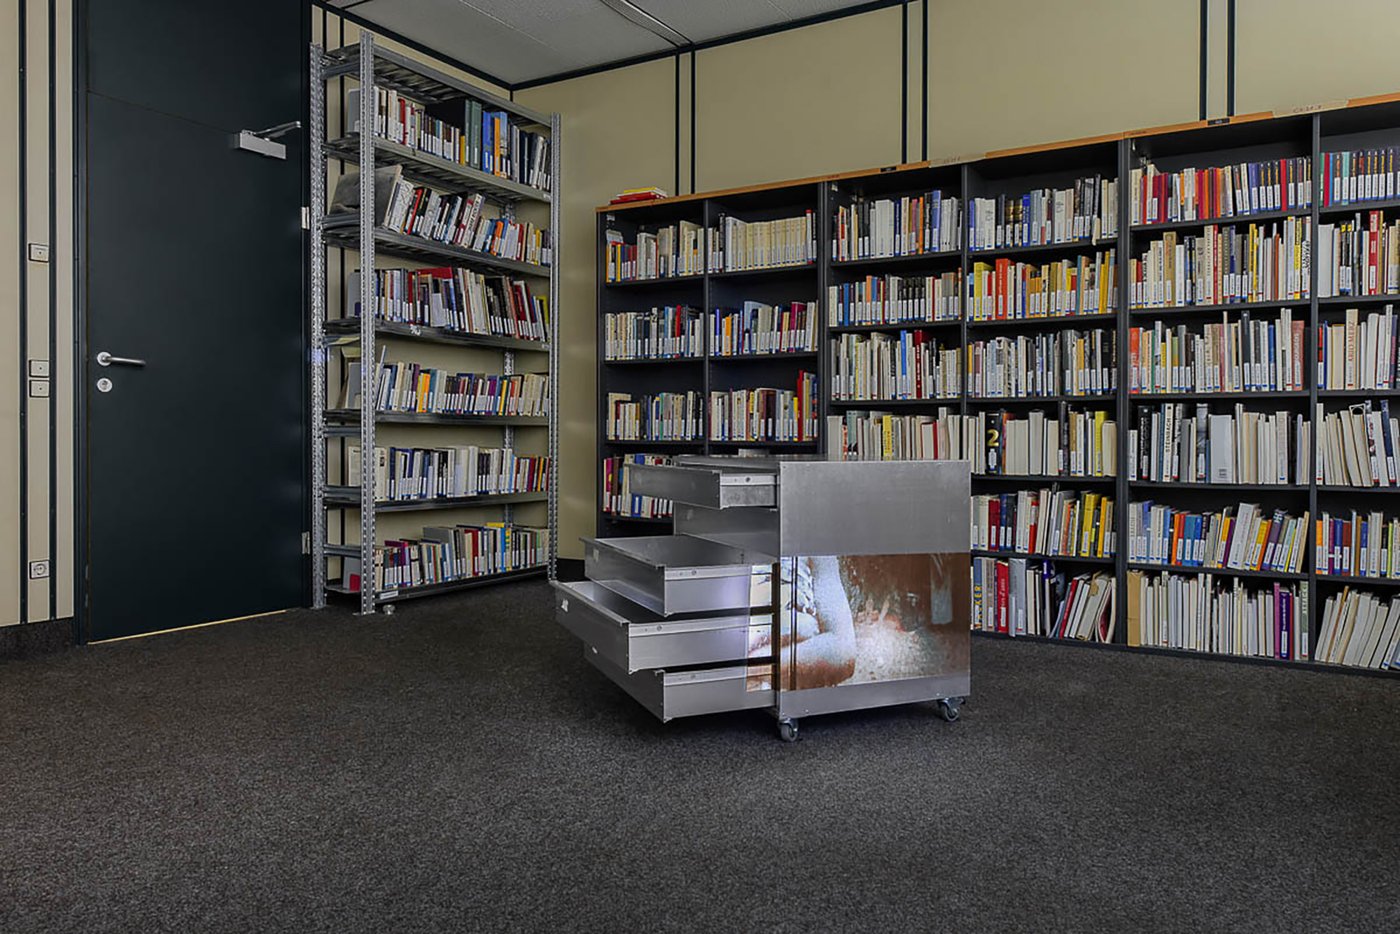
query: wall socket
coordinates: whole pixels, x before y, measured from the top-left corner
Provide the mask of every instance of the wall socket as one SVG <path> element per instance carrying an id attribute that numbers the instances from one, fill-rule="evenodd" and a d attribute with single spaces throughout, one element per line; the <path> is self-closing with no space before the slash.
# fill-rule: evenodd
<path id="1" fill-rule="evenodd" d="M 29 562 L 29 579 L 33 580 L 44 579 L 48 578 L 50 574 L 50 562 L 47 560 L 37 560 Z"/>
<path id="2" fill-rule="evenodd" d="M 48 244 L 38 243 L 28 243 L 28 257 L 31 262 L 42 263 L 47 263 L 50 258 L 50 252 Z"/>

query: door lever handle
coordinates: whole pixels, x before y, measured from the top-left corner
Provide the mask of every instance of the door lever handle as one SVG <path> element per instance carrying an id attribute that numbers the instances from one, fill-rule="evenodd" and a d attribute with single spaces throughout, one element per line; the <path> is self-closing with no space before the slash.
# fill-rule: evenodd
<path id="1" fill-rule="evenodd" d="M 146 361 L 141 359 L 115 356 L 106 351 L 101 351 L 96 356 L 96 362 L 101 366 L 106 367 L 112 365 L 122 365 L 136 367 L 142 367 L 146 366 Z"/>

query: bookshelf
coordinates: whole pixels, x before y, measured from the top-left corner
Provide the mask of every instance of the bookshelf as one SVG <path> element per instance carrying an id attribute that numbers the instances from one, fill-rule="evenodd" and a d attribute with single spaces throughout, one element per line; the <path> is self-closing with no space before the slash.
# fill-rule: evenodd
<path id="1" fill-rule="evenodd" d="M 1345 660 L 1325 661 L 1329 601 L 1372 599 L 1384 607 L 1400 590 L 1400 579 L 1370 573 L 1317 573 L 1316 520 L 1382 519 L 1381 530 L 1400 515 L 1400 486 L 1356 486 L 1318 472 L 1318 414 L 1361 418 L 1400 396 L 1400 382 L 1330 385 L 1318 377 L 1319 325 L 1345 326 L 1351 308 L 1361 323 L 1400 301 L 1400 246 L 1385 238 L 1400 214 L 1400 94 L 1315 112 L 1252 115 L 986 154 L 949 163 L 918 163 L 598 209 L 600 335 L 606 313 L 682 302 L 710 310 L 719 302 L 817 289 L 821 432 L 807 449 L 835 456 L 832 418 L 874 409 L 900 420 L 892 437 L 901 450 L 924 450 L 929 438 L 965 457 L 977 443 L 968 420 L 1003 413 L 1016 420 L 1074 410 L 1113 421 L 1112 476 L 998 472 L 974 462 L 973 496 L 1090 493 L 1113 499 L 1110 553 L 1044 557 L 1041 548 L 1016 557 L 1049 562 L 1068 577 L 1098 573 L 1112 576 L 1113 625 L 1083 640 L 1030 636 L 1098 647 L 1389 675 L 1362 666 L 1355 646 Z M 704 230 L 720 211 L 770 218 L 797 207 L 816 209 L 820 247 L 814 267 L 753 274 L 749 280 L 705 273 L 651 281 L 608 283 L 604 255 L 610 229 L 628 238 L 686 219 Z M 1200 514 L 1203 531 L 1211 514 L 1253 503 L 1267 516 L 1307 517 L 1297 570 L 1278 563 L 1217 568 L 1137 559 L 1128 543 L 1130 511 L 1151 503 Z M 1232 469 L 1214 482 L 1129 468 L 1139 419 L 1179 406 L 1174 429 L 1201 414 L 1207 427 L 1242 413 L 1257 433 L 1236 435 L 1235 453 L 1261 450 L 1259 424 L 1272 425 L 1272 450 L 1286 454 L 1283 474 L 1248 483 Z M 859 402 L 833 393 L 834 353 L 845 336 L 893 335 L 913 346 L 913 335 L 962 350 L 960 392 Z M 1008 348 L 1093 333 L 1111 381 L 1033 387 L 1031 396 L 1000 384 L 975 390 L 969 348 Z M 976 199 L 1019 199 L 1039 190 L 1086 192 L 1077 179 L 1116 183 L 1116 202 L 1105 200 L 1098 224 L 1033 237 L 981 244 L 970 229 Z M 599 459 L 623 453 L 728 452 L 739 447 L 700 441 L 670 446 L 610 442 L 603 431 L 608 391 L 644 393 L 662 388 L 758 385 L 775 375 L 702 361 L 633 364 L 604 361 L 600 343 Z M 959 201 L 959 239 L 860 251 L 834 243 L 851 218 L 881 220 L 872 203 L 931 194 Z M 1254 629 L 1138 632 L 1146 617 L 1135 592 L 1140 580 L 1232 607 L 1270 595 L 1269 607 L 1292 628 L 1282 635 L 1276 619 Z M 1319 226 L 1353 222 L 1360 213 L 1358 246 L 1377 228 L 1379 278 L 1360 295 L 1321 294 L 1319 265 L 1282 260 L 1318 251 Z M 890 277 L 933 283 L 953 274 L 954 310 L 846 315 L 849 290 Z M 1192 354 L 1184 381 L 1146 393 L 1135 385 L 1130 336 L 1158 329 Z M 967 275 L 986 262 L 994 285 L 998 261 L 1040 290 L 1032 318 L 976 313 Z M 1251 383 L 1219 385 L 1204 366 L 1206 348 L 1237 351 L 1247 335 L 1262 334 L 1276 350 L 1287 332 L 1290 346 Z M 1266 175 L 1244 173 L 1245 183 L 1278 180 L 1280 194 L 1245 203 L 1224 195 L 1225 167 L 1264 163 Z M 1186 192 L 1176 209 L 1149 215 L 1133 200 L 1140 177 L 1175 176 L 1159 193 Z M 1096 285 L 1091 303 L 1058 294 L 1055 264 L 1067 262 Z M 599 535 L 649 534 L 656 520 L 623 518 L 604 511 L 600 485 Z M 1324 197 L 1324 175 L 1333 168 L 1359 178 L 1353 204 Z M 1191 280 L 1190 271 L 1229 260 L 1242 261 L 1240 281 Z M 1170 268 L 1172 289 L 1152 293 L 1141 283 L 1148 272 L 1163 279 Z M 1090 278 L 1076 262 L 1112 251 L 1112 265 L 1094 263 Z M 1006 547 L 977 547 L 974 559 L 1007 559 Z M 921 440 L 909 434 L 920 416 L 939 420 Z M 1166 253 L 1195 265 L 1167 267 Z M 1297 369 L 1279 379 L 1284 362 Z"/>
<path id="2" fill-rule="evenodd" d="M 329 51 L 311 46 L 311 358 L 313 523 L 310 541 L 316 607 L 330 594 L 357 600 L 362 613 L 392 612 L 396 602 L 556 572 L 558 426 L 552 402 L 557 398 L 557 248 L 549 234 L 559 228 L 560 126 L 559 116 L 537 113 L 384 47 L 366 33 L 356 45 Z M 339 169 L 333 198 L 327 191 L 332 168 Z M 339 274 L 328 275 L 332 255 Z"/>

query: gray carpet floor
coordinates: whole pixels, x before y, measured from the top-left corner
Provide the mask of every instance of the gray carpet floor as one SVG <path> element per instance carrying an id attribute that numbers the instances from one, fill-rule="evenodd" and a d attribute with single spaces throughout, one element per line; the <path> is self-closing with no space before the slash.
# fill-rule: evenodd
<path id="1" fill-rule="evenodd" d="M 554 625 L 547 586 L 533 582 L 403 607 L 393 618 L 359 619 L 344 610 L 301 612 L 0 664 L 0 932 L 47 931 L 729 930 L 742 931 L 1382 931 L 1400 928 L 1400 682 L 1381 679 L 1003 641 L 974 642 L 973 696 L 956 725 L 919 706 L 808 719 L 796 744 L 777 742 L 771 718 L 755 712 L 660 724 L 583 662 L 577 643 Z"/>

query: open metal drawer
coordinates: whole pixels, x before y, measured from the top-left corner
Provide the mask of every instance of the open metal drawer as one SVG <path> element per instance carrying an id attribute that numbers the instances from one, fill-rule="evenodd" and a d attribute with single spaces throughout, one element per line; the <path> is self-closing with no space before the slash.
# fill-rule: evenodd
<path id="1" fill-rule="evenodd" d="M 590 581 L 553 583 L 558 621 L 612 664 L 630 674 L 637 670 L 741 661 L 770 653 L 771 611 L 690 617 L 663 618 Z"/>
<path id="2" fill-rule="evenodd" d="M 675 718 L 745 709 L 770 708 L 774 703 L 771 661 L 683 671 L 647 670 L 630 674 L 606 659 L 602 654 L 586 646 L 583 654 L 593 665 L 664 722 Z"/>
<path id="3" fill-rule="evenodd" d="M 777 473 L 772 467 L 731 462 L 717 464 L 691 460 L 680 465 L 650 465 L 628 464 L 630 489 L 635 493 L 660 497 L 674 502 L 721 509 L 735 507 L 771 507 L 776 505 Z"/>
<path id="4" fill-rule="evenodd" d="M 585 574 L 590 580 L 661 616 L 743 609 L 772 605 L 771 567 L 775 559 L 770 555 L 684 535 L 597 539 L 585 537 Z"/>

